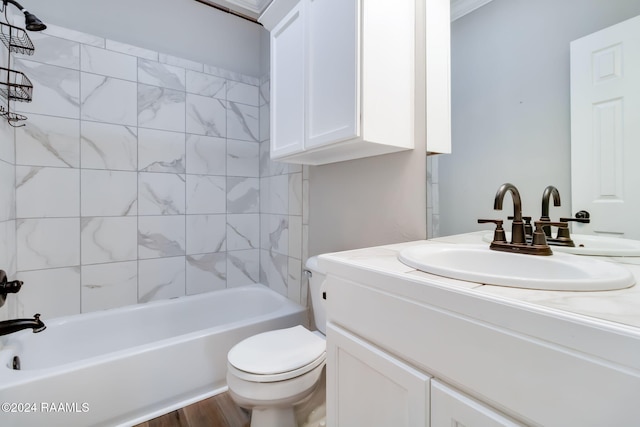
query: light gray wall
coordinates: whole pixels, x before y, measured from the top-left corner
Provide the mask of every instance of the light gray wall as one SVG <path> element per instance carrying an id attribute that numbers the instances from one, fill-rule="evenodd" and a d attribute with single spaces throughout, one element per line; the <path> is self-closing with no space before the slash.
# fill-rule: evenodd
<path id="1" fill-rule="evenodd" d="M 424 142 L 417 140 L 415 149 L 411 151 L 368 158 L 309 168 L 310 178 L 309 249 L 310 255 L 421 239 L 426 239 L 426 159 Z"/>
<path id="2" fill-rule="evenodd" d="M 46 23 L 50 23 L 133 45 L 220 67 L 247 75 L 258 77 L 262 76 L 260 62 L 261 36 L 266 30 L 259 25 L 205 5 L 193 0 L 121 0 L 99 1 L 75 0 L 27 0 L 20 3 Z"/>
<path id="3" fill-rule="evenodd" d="M 555 185 L 560 191 L 563 203 L 560 208 L 552 208 L 552 218 L 574 214 L 570 209 L 570 108 L 569 85 L 569 45 L 571 41 L 621 21 L 640 14 L 640 2 L 636 0 L 495 0 L 452 23 L 452 104 L 453 154 L 439 156 L 439 186 L 440 236 L 488 228 L 475 222 L 480 217 L 503 218 L 512 214 L 510 199 L 505 202 L 505 212 L 493 212 L 493 198 L 498 187 L 505 182 L 513 182 L 522 194 L 524 214 L 540 217 L 541 194 L 547 185 Z"/>

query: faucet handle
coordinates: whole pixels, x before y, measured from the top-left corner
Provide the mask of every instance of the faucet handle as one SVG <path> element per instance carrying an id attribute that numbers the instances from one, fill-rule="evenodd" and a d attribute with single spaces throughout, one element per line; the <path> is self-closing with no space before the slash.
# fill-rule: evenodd
<path id="1" fill-rule="evenodd" d="M 503 220 L 495 219 L 477 219 L 478 223 L 492 223 L 496 224 L 496 229 L 495 227 L 493 241 L 496 242 L 506 242 L 506 236 L 503 227 Z"/>
<path id="2" fill-rule="evenodd" d="M 569 225 L 565 218 L 561 218 L 560 222 L 542 221 L 540 223 L 546 226 L 553 226 L 558 227 L 557 237 L 554 241 L 562 244 L 568 246 L 573 246 L 573 242 L 571 238 L 570 233 L 568 226 Z"/>
<path id="3" fill-rule="evenodd" d="M 560 218 L 560 221 L 563 222 L 571 222 L 586 223 L 590 223 L 590 219 L 588 218 L 581 218 L 575 217 L 577 218 Z"/>

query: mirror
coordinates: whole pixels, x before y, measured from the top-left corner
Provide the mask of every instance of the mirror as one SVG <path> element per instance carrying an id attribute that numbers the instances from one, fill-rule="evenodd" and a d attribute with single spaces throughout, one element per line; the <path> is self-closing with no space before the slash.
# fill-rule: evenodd
<path id="1" fill-rule="evenodd" d="M 428 171 L 430 176 L 428 218 L 429 238 L 490 229 L 486 224 L 477 224 L 477 218 L 506 218 L 512 211 L 510 198 L 505 199 L 505 210 L 493 211 L 493 202 L 496 191 L 502 183 L 511 182 L 520 190 L 524 214 L 540 218 L 542 192 L 547 185 L 554 185 L 560 191 L 562 206 L 550 208 L 551 220 L 576 214 L 571 208 L 570 93 L 569 42 L 640 14 L 640 2 L 636 0 L 494 0 L 451 23 L 452 91 L 452 154 L 428 157 Z"/>

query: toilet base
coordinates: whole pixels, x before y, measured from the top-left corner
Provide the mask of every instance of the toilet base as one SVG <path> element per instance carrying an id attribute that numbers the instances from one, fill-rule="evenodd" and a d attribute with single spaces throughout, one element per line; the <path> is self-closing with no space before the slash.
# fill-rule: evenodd
<path id="1" fill-rule="evenodd" d="M 293 407 L 285 408 L 279 408 L 253 408 L 251 415 L 251 427 L 297 427 L 296 419 Z"/>

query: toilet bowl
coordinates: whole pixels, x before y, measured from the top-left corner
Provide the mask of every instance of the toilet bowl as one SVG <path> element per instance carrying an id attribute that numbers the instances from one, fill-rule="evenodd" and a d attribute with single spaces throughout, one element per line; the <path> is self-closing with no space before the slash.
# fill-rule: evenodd
<path id="1" fill-rule="evenodd" d="M 317 260 L 314 256 L 308 260 L 306 265 L 309 272 L 309 288 L 317 331 L 311 331 L 302 326 L 271 331 L 252 336 L 235 345 L 228 353 L 227 374 L 227 383 L 231 397 L 239 406 L 252 411 L 251 427 L 297 427 L 296 415 L 294 407 L 308 400 L 324 380 L 323 372 L 326 358 L 325 325 L 325 314 L 323 294 L 324 274 L 318 271 Z"/>

